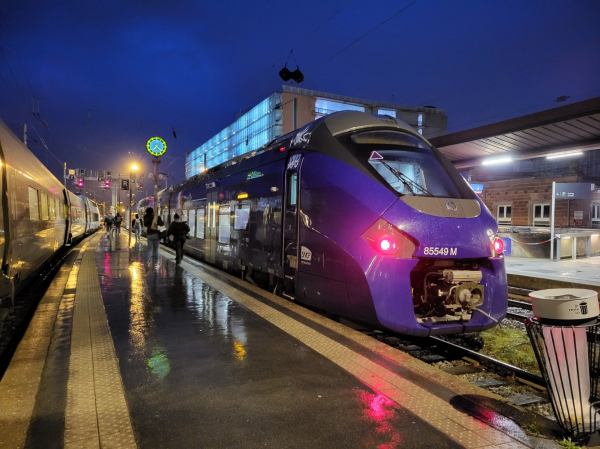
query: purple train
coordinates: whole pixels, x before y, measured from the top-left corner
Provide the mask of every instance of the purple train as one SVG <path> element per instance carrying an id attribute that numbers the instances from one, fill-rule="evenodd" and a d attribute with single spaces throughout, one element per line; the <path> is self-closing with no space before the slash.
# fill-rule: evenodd
<path id="1" fill-rule="evenodd" d="M 483 203 L 449 161 L 410 126 L 386 116 L 377 116 L 345 110 L 319 119 L 257 151 L 240 156 L 159 194 L 158 206 L 167 224 L 177 211 L 190 226 L 192 237 L 186 246 L 186 252 L 297 302 L 338 315 L 409 335 L 421 336 L 482 331 L 495 325 L 507 312 L 507 287 L 502 240 L 496 236 L 497 224 Z"/>

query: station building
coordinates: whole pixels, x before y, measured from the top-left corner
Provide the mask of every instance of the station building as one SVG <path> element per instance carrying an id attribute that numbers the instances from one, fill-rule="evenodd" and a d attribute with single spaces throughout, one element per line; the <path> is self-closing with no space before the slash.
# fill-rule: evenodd
<path id="1" fill-rule="evenodd" d="M 463 173 L 495 217 L 503 233 L 512 239 L 512 255 L 542 257 L 550 257 L 550 230 L 552 213 L 557 236 L 558 257 L 571 257 L 600 254 L 600 208 L 600 97 L 476 128 L 432 138 L 431 142 Z M 555 195 L 555 211 L 552 210 L 552 183 L 578 183 L 590 185 L 590 198 L 578 199 Z M 572 245 L 577 240 L 577 249 Z"/>
<path id="2" fill-rule="evenodd" d="M 411 125 L 427 138 L 445 135 L 447 128 L 447 116 L 444 110 L 431 107 L 421 107 L 374 101 L 326 93 L 284 85 L 282 92 L 276 92 L 237 118 L 233 123 L 191 152 L 186 155 L 186 180 L 208 168 L 216 166 L 228 160 L 259 148 L 282 135 L 289 133 L 320 117 L 337 111 L 352 110 L 395 117 Z"/>

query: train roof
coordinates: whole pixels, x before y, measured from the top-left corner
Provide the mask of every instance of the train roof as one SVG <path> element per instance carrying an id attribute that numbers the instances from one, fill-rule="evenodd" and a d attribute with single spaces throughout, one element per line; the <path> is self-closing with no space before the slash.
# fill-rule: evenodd
<path id="1" fill-rule="evenodd" d="M 260 148 L 231 159 L 189 179 L 180 184 L 158 192 L 159 199 L 173 192 L 184 190 L 200 184 L 218 176 L 219 172 L 234 165 L 243 164 L 240 170 L 251 169 L 253 165 L 259 165 L 259 156 L 285 146 L 289 149 L 297 149 L 306 147 L 311 134 L 319 128 L 324 127 L 334 137 L 355 131 L 372 129 L 391 128 L 410 134 L 427 142 L 425 138 L 403 121 L 386 115 L 374 115 L 358 111 L 339 111 L 320 118 L 294 131 L 279 137 Z M 318 152 L 318 148 L 309 146 L 311 150 Z M 287 155 L 278 152 L 281 159 Z"/>

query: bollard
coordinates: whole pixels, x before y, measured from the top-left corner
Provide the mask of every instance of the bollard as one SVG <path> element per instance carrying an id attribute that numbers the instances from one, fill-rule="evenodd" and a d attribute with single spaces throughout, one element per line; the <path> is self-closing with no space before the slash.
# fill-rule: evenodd
<path id="1" fill-rule="evenodd" d="M 576 440 L 582 440 L 597 431 L 600 426 L 600 400 L 598 388 L 600 375 L 600 354 L 598 294 L 594 291 L 581 289 L 550 289 L 530 293 L 533 311 L 533 317 L 526 320 L 526 328 L 536 356 L 541 373 L 544 379 L 558 424 Z"/>

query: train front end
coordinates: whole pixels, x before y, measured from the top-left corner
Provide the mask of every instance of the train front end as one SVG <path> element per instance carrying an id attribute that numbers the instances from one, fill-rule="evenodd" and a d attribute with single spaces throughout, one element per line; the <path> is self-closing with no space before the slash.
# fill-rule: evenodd
<path id="1" fill-rule="evenodd" d="M 348 299 L 351 304 L 360 304 L 357 296 L 366 291 L 370 292 L 374 317 L 382 326 L 401 333 L 418 336 L 479 332 L 495 325 L 505 316 L 507 305 L 507 285 L 502 241 L 497 235 L 497 222 L 461 175 L 443 155 L 407 125 L 400 122 L 387 128 L 353 126 L 350 132 L 339 132 L 338 140 L 368 171 L 373 179 L 364 179 L 366 192 L 363 201 L 372 201 L 393 192 L 396 199 L 345 249 L 352 262 L 348 263 L 347 279 L 354 278 L 355 288 L 348 287 Z M 361 276 L 367 288 L 360 289 L 356 276 Z"/>

